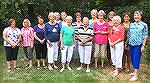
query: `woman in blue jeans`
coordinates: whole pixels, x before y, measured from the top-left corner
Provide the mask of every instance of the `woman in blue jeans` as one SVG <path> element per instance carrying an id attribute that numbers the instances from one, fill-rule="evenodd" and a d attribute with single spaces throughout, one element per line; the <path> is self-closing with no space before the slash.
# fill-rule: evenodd
<path id="1" fill-rule="evenodd" d="M 148 28 L 147 24 L 141 21 L 142 16 L 142 12 L 140 11 L 135 11 L 134 14 L 134 20 L 135 22 L 130 24 L 129 29 L 128 36 L 129 44 L 130 56 L 134 71 L 133 73 L 129 74 L 130 75 L 134 77 L 130 78 L 131 81 L 134 81 L 138 79 L 138 71 L 139 69 L 141 56 L 145 48 L 147 39 L 148 37 Z"/>

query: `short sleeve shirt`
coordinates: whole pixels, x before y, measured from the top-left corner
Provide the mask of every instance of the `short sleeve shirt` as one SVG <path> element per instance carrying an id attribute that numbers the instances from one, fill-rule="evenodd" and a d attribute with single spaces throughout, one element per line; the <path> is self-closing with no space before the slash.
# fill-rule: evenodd
<path id="1" fill-rule="evenodd" d="M 21 35 L 21 32 L 19 28 L 17 28 L 14 30 L 13 30 L 9 27 L 8 27 L 4 29 L 3 34 L 6 34 L 8 38 L 8 40 L 9 40 L 16 44 L 18 40 L 20 35 Z M 4 41 L 4 46 L 6 46 L 11 47 L 11 46 L 8 42 Z M 19 46 L 19 45 L 20 44 L 16 45 Z"/>
<path id="2" fill-rule="evenodd" d="M 70 28 L 66 27 L 68 26 L 63 26 L 61 30 L 62 35 L 63 37 L 62 36 L 62 41 L 65 46 L 70 46 L 74 45 L 74 34 L 75 32 L 74 27 Z"/>
<path id="3" fill-rule="evenodd" d="M 85 29 L 82 27 L 80 27 L 78 31 L 78 35 L 81 37 L 79 38 L 86 39 L 93 36 L 94 35 L 93 32 L 93 28 L 87 27 L 89 28 Z M 83 45 L 92 45 L 92 40 L 87 42 Z M 82 42 L 79 40 L 79 44 L 80 46 Z"/>
<path id="4" fill-rule="evenodd" d="M 97 44 L 106 44 L 108 39 L 107 40 L 108 37 L 106 33 L 106 35 L 104 34 L 97 33 L 95 34 L 94 35 L 94 42 Z M 96 22 L 93 27 L 94 31 L 101 31 L 99 32 L 103 31 L 106 32 L 104 31 L 108 31 L 109 24 L 106 22 L 102 25 L 100 25 Z"/>
<path id="5" fill-rule="evenodd" d="M 143 41 L 143 40 L 148 38 L 148 28 L 147 24 L 141 21 L 141 22 L 137 24 L 135 23 L 131 23 L 129 27 L 128 37 L 129 41 L 129 45 L 133 45 L 132 46 L 136 45 L 140 45 Z"/>
<path id="6" fill-rule="evenodd" d="M 24 27 L 21 29 L 22 41 L 23 46 L 31 46 L 31 44 L 34 39 L 34 29 L 32 27 L 24 28 Z"/>

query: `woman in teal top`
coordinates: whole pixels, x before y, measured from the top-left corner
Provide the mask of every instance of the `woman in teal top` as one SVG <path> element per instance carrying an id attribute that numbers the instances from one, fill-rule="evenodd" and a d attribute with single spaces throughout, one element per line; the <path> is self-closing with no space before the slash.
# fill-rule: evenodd
<path id="1" fill-rule="evenodd" d="M 138 79 L 138 71 L 140 66 L 140 62 L 141 56 L 145 48 L 146 43 L 148 36 L 148 28 L 147 24 L 141 21 L 142 16 L 142 12 L 140 11 L 135 11 L 134 16 L 134 18 L 135 22 L 130 24 L 129 28 L 128 37 L 129 46 L 130 54 L 131 61 L 134 69 L 134 73 L 129 74 L 129 75 L 133 75 L 133 76 L 130 80 L 134 81 Z"/>
<path id="2" fill-rule="evenodd" d="M 72 70 L 69 66 L 70 61 L 71 61 L 73 50 L 75 44 L 74 43 L 74 33 L 75 31 L 73 26 L 72 25 L 72 17 L 71 16 L 67 16 L 66 18 L 67 24 L 67 26 L 63 26 L 61 30 L 60 38 L 61 44 L 61 51 L 62 53 L 61 58 L 62 66 L 63 66 L 61 70 L 59 71 L 62 72 L 63 72 L 65 68 L 65 63 L 66 65 L 68 69 L 68 70 Z"/>

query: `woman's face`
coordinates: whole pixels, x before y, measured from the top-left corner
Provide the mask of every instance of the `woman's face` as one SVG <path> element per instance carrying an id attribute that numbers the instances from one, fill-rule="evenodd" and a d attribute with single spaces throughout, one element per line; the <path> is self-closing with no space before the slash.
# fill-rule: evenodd
<path id="1" fill-rule="evenodd" d="M 66 14 L 61 14 L 62 21 L 63 20 L 65 20 L 67 16 Z"/>
<path id="2" fill-rule="evenodd" d="M 79 16 L 77 16 L 76 19 L 77 22 L 81 21 L 81 17 Z"/>
<path id="3" fill-rule="evenodd" d="M 130 18 L 128 14 L 125 14 L 124 16 L 124 20 L 125 22 L 129 22 L 130 20 Z"/>
<path id="4" fill-rule="evenodd" d="M 56 14 L 56 20 L 59 20 L 60 19 L 60 15 L 58 14 Z"/>
<path id="5" fill-rule="evenodd" d="M 91 17 L 94 18 L 98 17 L 97 16 L 97 12 L 96 11 L 92 11 L 91 13 Z"/>
<path id="6" fill-rule="evenodd" d="M 141 21 L 141 17 L 143 17 L 139 14 L 134 14 L 134 18 L 135 22 L 137 22 Z"/>
<path id="7" fill-rule="evenodd" d="M 120 22 L 118 18 L 114 18 L 116 19 L 113 19 L 113 23 L 115 27 L 119 26 L 120 24 Z"/>
<path id="8" fill-rule="evenodd" d="M 29 27 L 29 22 L 27 21 L 24 22 L 24 27 Z"/>
<path id="9" fill-rule="evenodd" d="M 49 17 L 49 21 L 54 22 L 55 18 L 55 17 L 56 16 L 52 15 L 50 16 Z"/>
<path id="10" fill-rule="evenodd" d="M 109 18 L 111 21 L 114 16 L 114 14 L 110 13 L 108 17 L 109 17 Z"/>
<path id="11" fill-rule="evenodd" d="M 101 23 L 103 20 L 103 15 L 98 15 L 98 18 Z"/>
<path id="12" fill-rule="evenodd" d="M 72 23 L 72 19 L 68 19 L 66 20 L 68 25 L 71 25 Z"/>
<path id="13" fill-rule="evenodd" d="M 11 27 L 14 27 L 12 28 L 16 27 L 16 21 L 14 20 L 13 22 L 12 20 Z"/>
<path id="14" fill-rule="evenodd" d="M 43 24 L 44 22 L 44 20 L 42 18 L 38 18 L 38 22 L 39 24 Z"/>
<path id="15" fill-rule="evenodd" d="M 85 18 L 84 17 L 83 22 L 84 26 L 88 26 L 89 24 L 89 20 Z"/>

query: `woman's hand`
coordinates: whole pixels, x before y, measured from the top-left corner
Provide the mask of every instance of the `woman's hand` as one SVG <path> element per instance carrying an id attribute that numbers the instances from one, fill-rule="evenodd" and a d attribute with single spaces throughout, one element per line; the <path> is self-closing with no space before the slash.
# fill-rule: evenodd
<path id="1" fill-rule="evenodd" d="M 116 43 L 111 43 L 110 41 L 110 45 L 112 48 L 115 44 Z"/>
<path id="2" fill-rule="evenodd" d="M 63 44 L 61 44 L 61 49 L 63 50 L 65 48 Z"/>
<path id="3" fill-rule="evenodd" d="M 141 50 L 142 54 L 144 52 L 145 46 L 142 45 Z"/>
<path id="4" fill-rule="evenodd" d="M 33 48 L 34 47 L 32 43 L 30 47 Z"/>

